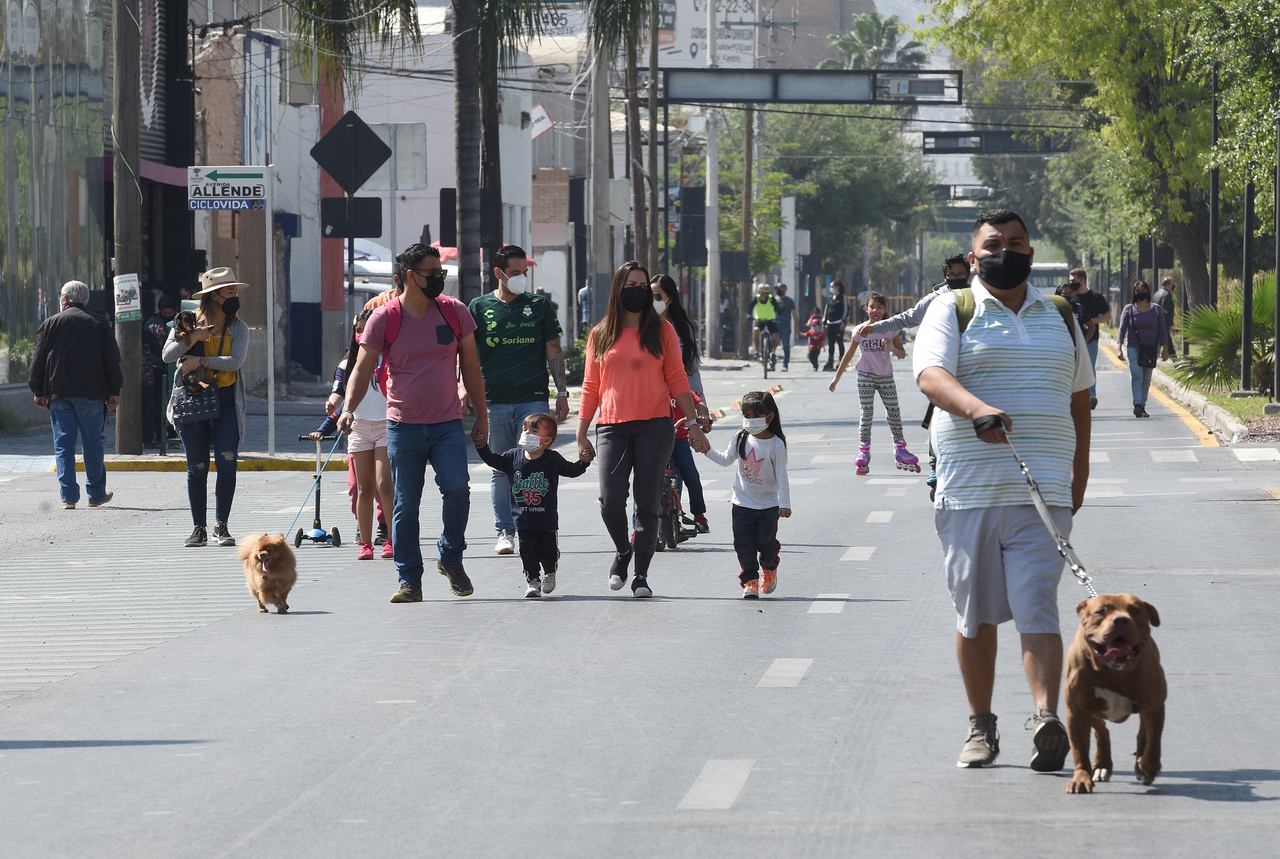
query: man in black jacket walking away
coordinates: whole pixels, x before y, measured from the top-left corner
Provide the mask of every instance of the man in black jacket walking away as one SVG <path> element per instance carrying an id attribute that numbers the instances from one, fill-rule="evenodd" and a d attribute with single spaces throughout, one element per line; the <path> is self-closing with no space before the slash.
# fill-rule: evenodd
<path id="1" fill-rule="evenodd" d="M 63 509 L 74 509 L 81 495 L 76 476 L 75 450 L 78 434 L 83 448 L 89 507 L 98 507 L 110 501 L 114 494 L 106 488 L 103 439 L 106 409 L 116 409 L 123 380 L 117 343 L 109 324 L 103 317 L 85 311 L 90 289 L 83 282 L 69 281 L 62 288 L 60 298 L 61 312 L 47 319 L 38 329 L 29 382 L 37 406 L 49 409 L 53 432 L 56 463 Z"/>

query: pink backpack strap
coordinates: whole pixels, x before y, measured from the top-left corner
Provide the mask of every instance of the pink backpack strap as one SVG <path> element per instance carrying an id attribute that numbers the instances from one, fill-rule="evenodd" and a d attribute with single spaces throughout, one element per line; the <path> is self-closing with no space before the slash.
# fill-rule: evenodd
<path id="1" fill-rule="evenodd" d="M 387 351 L 395 341 L 398 336 L 402 322 L 402 307 L 398 296 L 391 299 L 387 305 L 387 320 L 384 333 L 384 342 L 382 350 L 384 357 Z"/>
<path id="2" fill-rule="evenodd" d="M 440 310 L 441 314 L 447 323 L 451 328 L 455 336 L 455 348 L 460 355 L 460 349 L 461 327 L 456 308 L 451 300 L 439 300 L 447 297 L 443 295 L 436 299 L 436 303 Z"/>

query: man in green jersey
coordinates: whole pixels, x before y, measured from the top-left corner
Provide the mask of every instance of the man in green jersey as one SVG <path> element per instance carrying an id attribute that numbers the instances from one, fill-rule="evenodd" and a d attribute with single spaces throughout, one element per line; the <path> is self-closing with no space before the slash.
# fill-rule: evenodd
<path id="1" fill-rule="evenodd" d="M 495 252 L 493 272 L 498 288 L 471 301 L 469 309 L 477 324 L 477 350 L 485 383 L 490 448 L 499 454 L 515 447 L 525 416 L 548 411 L 548 369 L 556 386 L 555 417 L 561 423 L 569 416 L 564 358 L 560 342 L 562 330 L 551 302 L 546 296 L 530 293 L 527 288 L 528 258 L 518 246 L 508 245 Z M 494 550 L 498 554 L 514 554 L 515 529 L 510 480 L 503 472 L 494 470 L 491 481 L 491 496 L 498 539 Z"/>

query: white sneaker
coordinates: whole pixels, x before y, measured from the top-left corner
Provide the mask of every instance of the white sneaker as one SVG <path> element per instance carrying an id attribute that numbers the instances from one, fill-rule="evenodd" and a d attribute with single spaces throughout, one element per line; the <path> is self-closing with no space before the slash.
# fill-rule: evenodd
<path id="1" fill-rule="evenodd" d="M 509 555 L 514 553 L 514 541 L 511 535 L 503 529 L 499 534 L 495 548 L 495 553 L 501 555 Z"/>
<path id="2" fill-rule="evenodd" d="M 555 590 L 556 584 L 556 574 L 553 570 L 552 572 L 546 572 L 542 578 L 542 594 L 550 594 Z"/>
<path id="3" fill-rule="evenodd" d="M 526 598 L 540 598 L 543 592 L 541 588 L 538 580 L 527 581 Z"/>
<path id="4" fill-rule="evenodd" d="M 611 589 L 616 591 L 621 589 L 625 583 L 625 579 L 619 575 L 611 575 L 609 579 L 609 586 Z"/>

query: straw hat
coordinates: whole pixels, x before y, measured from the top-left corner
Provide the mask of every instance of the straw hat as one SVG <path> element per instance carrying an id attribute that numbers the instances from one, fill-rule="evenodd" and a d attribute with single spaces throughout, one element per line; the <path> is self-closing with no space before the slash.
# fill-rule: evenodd
<path id="1" fill-rule="evenodd" d="M 229 267 L 217 267 L 200 274 L 200 281 L 202 288 L 192 296 L 194 298 L 217 290 L 227 286 L 235 286 L 239 288 L 244 288 L 250 285 L 236 280 L 233 270 Z"/>

